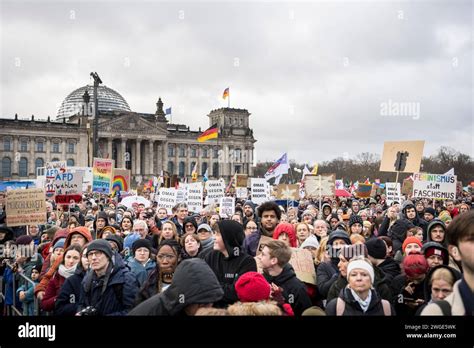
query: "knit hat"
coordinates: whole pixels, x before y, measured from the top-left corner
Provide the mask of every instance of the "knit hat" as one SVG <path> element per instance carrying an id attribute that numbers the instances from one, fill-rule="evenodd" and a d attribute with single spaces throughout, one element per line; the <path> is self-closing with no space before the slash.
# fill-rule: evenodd
<path id="1" fill-rule="evenodd" d="M 95 240 L 90 243 L 87 247 L 87 255 L 92 251 L 100 251 L 104 253 L 109 259 L 112 259 L 113 252 L 108 241 L 101 239 L 97 240 Z"/>
<path id="2" fill-rule="evenodd" d="M 64 246 L 66 238 L 61 238 L 57 240 L 53 247 L 53 251 L 58 248 L 64 248 Z"/>
<path id="3" fill-rule="evenodd" d="M 312 247 L 316 249 L 319 248 L 319 244 L 320 245 L 318 240 L 314 235 L 310 235 L 301 245 L 300 248 L 304 249 L 304 248 L 308 247 Z"/>
<path id="4" fill-rule="evenodd" d="M 421 250 L 427 260 L 430 256 L 434 255 L 438 255 L 443 258 L 443 263 L 444 265 L 448 265 L 449 261 L 449 257 L 447 249 L 444 246 L 437 242 L 428 242 L 423 245 L 423 246 Z"/>
<path id="5" fill-rule="evenodd" d="M 16 244 L 19 245 L 29 245 L 33 240 L 31 236 L 27 235 L 23 235 L 16 238 Z"/>
<path id="6" fill-rule="evenodd" d="M 132 255 L 134 256 L 137 249 L 142 248 L 142 247 L 146 248 L 150 251 L 150 255 L 151 253 L 152 246 L 150 241 L 146 239 L 139 239 L 132 243 Z"/>
<path id="7" fill-rule="evenodd" d="M 366 245 L 368 251 L 368 255 L 376 259 L 385 259 L 387 250 L 385 242 L 383 240 L 376 238 L 372 238 L 367 241 L 365 245 Z"/>
<path id="8" fill-rule="evenodd" d="M 357 215 L 351 215 L 350 219 L 349 220 L 349 226 L 350 228 L 353 224 L 358 223 L 361 225 L 363 225 L 363 221 L 361 216 Z"/>
<path id="9" fill-rule="evenodd" d="M 402 249 L 403 253 L 405 253 L 405 249 L 408 244 L 416 243 L 417 244 L 421 247 L 420 248 L 422 247 L 422 242 L 417 238 L 412 236 L 405 239 L 402 245 Z"/>
<path id="10" fill-rule="evenodd" d="M 426 207 L 424 212 L 425 214 L 428 213 L 432 215 L 433 215 L 434 218 L 436 216 L 436 212 L 434 208 L 430 207 Z"/>
<path id="11" fill-rule="evenodd" d="M 311 215 L 312 218 L 314 218 L 314 213 L 310 210 L 308 209 L 306 210 L 302 213 L 301 218 L 302 218 L 307 215 Z"/>
<path id="12" fill-rule="evenodd" d="M 134 232 L 135 233 L 130 233 L 124 240 L 124 248 L 127 249 L 131 249 L 134 242 L 139 239 L 141 238 L 139 234 Z"/>
<path id="13" fill-rule="evenodd" d="M 109 234 L 105 239 L 105 240 L 114 242 L 118 247 L 118 251 L 121 252 L 123 251 L 123 238 L 116 234 Z"/>
<path id="14" fill-rule="evenodd" d="M 250 206 L 255 213 L 255 205 L 251 200 L 247 200 L 243 205 L 243 207 L 248 206 Z"/>
<path id="15" fill-rule="evenodd" d="M 334 230 L 329 236 L 327 244 L 330 245 L 332 245 L 336 239 L 340 239 L 344 240 L 347 245 L 351 245 L 351 243 L 350 239 L 348 235 L 345 231 L 341 230 Z"/>
<path id="16" fill-rule="evenodd" d="M 257 272 L 247 272 L 240 276 L 235 285 L 235 289 L 238 297 L 241 302 L 256 302 L 270 299 L 271 290 L 271 286 L 266 280 L 263 275 Z"/>
<path id="17" fill-rule="evenodd" d="M 349 281 L 349 276 L 352 270 L 357 269 L 362 269 L 368 272 L 371 279 L 371 283 L 373 284 L 374 282 L 374 270 L 372 265 L 366 261 L 361 259 L 356 259 L 349 262 L 347 268 L 347 278 Z"/>

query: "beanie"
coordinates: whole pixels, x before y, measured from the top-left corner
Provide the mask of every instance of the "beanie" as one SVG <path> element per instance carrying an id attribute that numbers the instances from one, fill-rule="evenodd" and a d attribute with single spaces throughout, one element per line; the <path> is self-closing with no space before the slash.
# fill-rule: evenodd
<path id="1" fill-rule="evenodd" d="M 431 207 L 427 207 L 426 209 L 425 207 L 425 213 L 428 213 L 434 216 L 436 216 L 436 214 L 435 209 Z"/>
<path id="2" fill-rule="evenodd" d="M 146 239 L 139 239 L 132 243 L 132 256 L 134 256 L 137 249 L 141 248 L 143 247 L 148 249 L 151 255 L 151 252 L 152 246 L 150 241 Z"/>
<path id="3" fill-rule="evenodd" d="M 357 215 L 351 215 L 350 219 L 349 220 L 349 227 L 356 223 L 360 223 L 359 224 L 363 225 L 363 221 L 361 216 Z"/>
<path id="4" fill-rule="evenodd" d="M 23 235 L 16 238 L 16 244 L 19 245 L 26 245 L 30 244 L 33 240 L 31 236 L 27 235 Z"/>
<path id="5" fill-rule="evenodd" d="M 66 238 L 59 238 L 56 242 L 53 247 L 53 251 L 58 248 L 64 248 L 64 246 Z"/>
<path id="6" fill-rule="evenodd" d="M 112 259 L 113 252 L 108 241 L 101 239 L 97 240 L 95 240 L 90 243 L 87 247 L 87 255 L 92 251 L 100 251 L 104 253 L 109 259 Z"/>
<path id="7" fill-rule="evenodd" d="M 385 242 L 383 240 L 376 238 L 372 238 L 367 241 L 365 245 L 366 245 L 368 251 L 368 255 L 376 259 L 385 259 L 387 250 Z"/>
<path id="8" fill-rule="evenodd" d="M 344 241 L 347 245 L 351 245 L 351 242 L 349 236 L 346 231 L 340 230 L 336 230 L 331 233 L 330 233 L 327 244 L 330 245 L 332 245 L 336 239 L 340 239 Z"/>
<path id="9" fill-rule="evenodd" d="M 123 251 L 123 238 L 116 234 L 109 234 L 105 239 L 105 240 L 114 242 L 117 246 L 118 247 L 118 251 L 119 253 Z"/>
<path id="10" fill-rule="evenodd" d="M 271 290 L 271 286 L 266 280 L 263 275 L 257 272 L 247 272 L 240 276 L 235 285 L 235 289 L 238 297 L 241 302 L 256 302 L 270 299 Z"/>
<path id="11" fill-rule="evenodd" d="M 127 249 L 131 249 L 133 244 L 136 240 L 140 239 L 140 235 L 138 233 L 134 232 L 132 233 L 130 233 L 124 240 L 124 248 Z"/>
<path id="12" fill-rule="evenodd" d="M 347 278 L 349 281 L 349 276 L 352 270 L 357 269 L 362 269 L 368 272 L 371 279 L 371 282 L 373 285 L 374 281 L 374 270 L 371 264 L 370 265 L 367 261 L 360 259 L 356 259 L 349 262 L 347 268 Z"/>
<path id="13" fill-rule="evenodd" d="M 402 249 L 403 253 L 405 253 L 405 249 L 408 244 L 416 243 L 417 244 L 421 247 L 420 248 L 422 247 L 422 242 L 417 238 L 412 236 L 405 239 L 402 245 Z"/>

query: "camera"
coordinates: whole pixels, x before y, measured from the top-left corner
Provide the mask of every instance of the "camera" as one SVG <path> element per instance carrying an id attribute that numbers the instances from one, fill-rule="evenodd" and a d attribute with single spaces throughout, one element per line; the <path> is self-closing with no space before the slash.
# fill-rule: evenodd
<path id="1" fill-rule="evenodd" d="M 79 316 L 93 316 L 98 315 L 98 312 L 96 308 L 92 306 L 89 306 L 83 309 L 79 312 L 78 313 Z"/>

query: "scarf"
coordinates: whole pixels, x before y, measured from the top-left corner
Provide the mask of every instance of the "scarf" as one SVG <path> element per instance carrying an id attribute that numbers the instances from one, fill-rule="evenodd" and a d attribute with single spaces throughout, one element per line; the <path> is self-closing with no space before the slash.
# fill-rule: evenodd
<path id="1" fill-rule="evenodd" d="M 351 292 L 355 300 L 358 302 L 364 313 L 367 311 L 370 304 L 372 295 L 372 291 L 370 289 L 367 298 L 364 300 L 361 299 L 356 292 L 352 289 L 350 289 Z"/>
<path id="2" fill-rule="evenodd" d="M 206 249 L 207 248 L 214 243 L 214 237 L 211 237 L 206 240 L 202 241 L 201 240 L 201 245 L 202 249 Z"/>
<path id="3" fill-rule="evenodd" d="M 77 266 L 77 264 L 70 268 L 66 268 L 65 265 L 61 264 L 60 263 L 58 271 L 60 275 L 66 279 L 68 278 L 75 273 Z"/>

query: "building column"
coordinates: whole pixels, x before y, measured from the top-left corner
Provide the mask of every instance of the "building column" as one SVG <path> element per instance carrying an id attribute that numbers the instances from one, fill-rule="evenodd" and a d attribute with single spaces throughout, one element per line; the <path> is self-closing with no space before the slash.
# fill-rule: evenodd
<path id="1" fill-rule="evenodd" d="M 107 142 L 107 159 L 112 159 L 112 151 L 113 139 L 111 138 L 105 138 Z"/>
<path id="2" fill-rule="evenodd" d="M 131 140 L 129 141 L 130 145 L 130 155 L 131 171 L 131 175 L 136 175 L 136 160 L 135 151 L 136 145 L 135 140 Z"/>
<path id="3" fill-rule="evenodd" d="M 68 144 L 67 139 L 62 139 L 61 144 L 62 160 L 68 161 L 67 160 L 67 148 Z M 77 147 L 76 146 L 76 151 L 80 150 Z M 71 155 L 72 157 L 72 154 Z"/>
<path id="4" fill-rule="evenodd" d="M 201 177 L 203 173 L 202 172 L 202 148 L 203 147 L 199 146 L 197 148 L 198 162 L 197 160 L 198 172 L 198 177 Z M 210 178 L 212 174 L 208 172 L 209 176 Z"/>
<path id="5" fill-rule="evenodd" d="M 150 174 L 152 176 L 156 174 L 155 172 L 154 165 L 154 157 L 155 159 L 154 152 L 154 142 L 151 138 L 149 141 L 149 154 L 148 154 L 146 162 L 148 163 L 148 174 Z"/>
<path id="6" fill-rule="evenodd" d="M 51 155 L 51 140 L 48 136 L 48 138 L 46 138 L 46 157 L 45 162 L 50 162 L 52 160 Z"/>
<path id="7" fill-rule="evenodd" d="M 161 162 L 163 171 L 167 171 L 168 157 L 168 141 L 162 141 L 160 145 L 161 146 L 162 154 L 162 158 L 160 162 Z"/>
<path id="8" fill-rule="evenodd" d="M 185 167 L 185 177 L 191 176 L 190 175 L 190 174 L 193 168 L 190 168 L 190 163 L 191 163 L 190 159 L 191 151 L 191 145 L 187 144 L 185 147 L 186 154 Z"/>
<path id="9" fill-rule="evenodd" d="M 126 150 L 126 139 L 122 138 L 121 140 L 120 149 L 120 155 L 117 156 L 120 164 L 120 168 L 126 168 L 126 160 L 125 156 Z"/>
<path id="10" fill-rule="evenodd" d="M 180 144 L 175 144 L 175 150 L 174 167 L 174 173 L 172 174 L 179 174 L 179 154 Z"/>
<path id="11" fill-rule="evenodd" d="M 31 173 L 33 174 L 33 178 L 36 178 L 35 161 L 36 160 L 34 154 L 34 139 L 31 137 L 30 137 L 27 144 L 28 144 L 29 156 L 29 173 Z"/>
<path id="12" fill-rule="evenodd" d="M 18 137 L 17 135 L 13 135 L 12 138 L 13 142 L 13 146 L 12 151 L 13 149 L 12 164 L 12 178 L 14 173 L 15 174 L 19 177 L 19 161 L 21 157 L 21 155 L 18 156 L 17 153 L 19 154 L 18 147 Z"/>
<path id="13" fill-rule="evenodd" d="M 141 175 L 141 141 L 143 140 L 139 139 L 136 139 L 135 163 L 136 164 L 135 168 L 136 170 L 135 175 Z"/>

